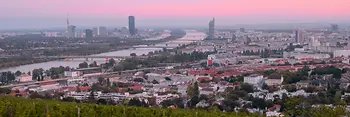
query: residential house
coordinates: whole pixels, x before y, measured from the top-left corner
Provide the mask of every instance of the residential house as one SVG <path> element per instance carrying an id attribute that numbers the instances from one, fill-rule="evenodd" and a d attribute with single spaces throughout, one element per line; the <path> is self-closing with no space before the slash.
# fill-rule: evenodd
<path id="1" fill-rule="evenodd" d="M 64 76 L 67 77 L 77 77 L 82 75 L 82 72 L 78 71 L 64 71 Z"/>
<path id="2" fill-rule="evenodd" d="M 298 89 L 303 88 L 305 88 L 311 85 L 311 81 L 309 80 L 302 80 L 304 81 L 300 81 L 296 83 L 296 85 Z"/>
<path id="3" fill-rule="evenodd" d="M 261 87 L 263 83 L 264 80 L 263 75 L 256 74 L 252 74 L 252 75 L 244 77 L 244 83 L 247 83 L 252 85 L 256 87 Z"/>
<path id="4" fill-rule="evenodd" d="M 275 73 L 270 75 L 269 75 L 265 81 L 265 82 L 268 86 L 272 86 L 281 85 L 282 84 L 284 79 L 282 75 Z"/>
<path id="5" fill-rule="evenodd" d="M 273 111 L 271 112 L 266 112 L 266 117 L 284 117 L 284 115 L 280 112 Z"/>

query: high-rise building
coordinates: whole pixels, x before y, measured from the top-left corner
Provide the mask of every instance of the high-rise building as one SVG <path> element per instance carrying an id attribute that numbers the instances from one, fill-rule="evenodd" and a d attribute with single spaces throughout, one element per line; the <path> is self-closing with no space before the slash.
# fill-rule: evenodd
<path id="1" fill-rule="evenodd" d="M 245 32 L 245 28 L 240 28 L 240 32 Z"/>
<path id="2" fill-rule="evenodd" d="M 129 31 L 130 35 L 135 35 L 136 34 L 135 21 L 135 17 L 134 16 L 130 16 L 128 17 L 129 23 Z"/>
<path id="3" fill-rule="evenodd" d="M 93 37 L 93 31 L 90 29 L 86 29 L 85 31 L 85 35 L 86 39 L 92 39 Z"/>
<path id="4" fill-rule="evenodd" d="M 76 26 L 72 25 L 69 25 L 67 28 L 67 37 L 70 38 L 74 38 L 75 36 L 75 32 Z"/>
<path id="5" fill-rule="evenodd" d="M 99 27 L 98 30 L 98 36 L 104 37 L 107 36 L 107 28 L 105 27 Z"/>
<path id="6" fill-rule="evenodd" d="M 237 38 L 235 34 L 233 34 L 232 39 L 232 41 L 236 41 Z"/>
<path id="7" fill-rule="evenodd" d="M 68 15 L 66 21 L 67 29 L 66 34 L 67 38 L 74 38 L 75 36 L 75 30 L 76 26 L 72 25 L 71 26 L 68 18 Z"/>
<path id="8" fill-rule="evenodd" d="M 331 24 L 331 29 L 334 33 L 335 32 L 339 31 L 339 26 L 336 24 Z"/>
<path id="9" fill-rule="evenodd" d="M 237 37 L 236 36 L 234 33 L 232 36 L 232 38 L 228 38 L 228 42 L 230 43 L 231 42 L 235 42 Z"/>
<path id="10" fill-rule="evenodd" d="M 213 18 L 209 23 L 209 28 L 208 39 L 214 39 L 215 38 L 214 34 L 215 36 L 215 18 Z"/>
<path id="11" fill-rule="evenodd" d="M 245 44 L 247 45 L 251 45 L 250 44 L 252 41 L 250 37 L 246 36 L 245 38 L 246 38 Z"/>
<path id="12" fill-rule="evenodd" d="M 303 32 L 300 30 L 296 30 L 295 33 L 295 43 L 304 43 L 304 41 Z"/>
<path id="13" fill-rule="evenodd" d="M 98 36 L 98 29 L 99 28 L 95 27 L 93 29 L 93 36 Z"/>

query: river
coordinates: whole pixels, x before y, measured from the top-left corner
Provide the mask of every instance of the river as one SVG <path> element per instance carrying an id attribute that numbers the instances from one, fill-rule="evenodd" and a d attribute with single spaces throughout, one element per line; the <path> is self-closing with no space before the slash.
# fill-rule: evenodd
<path id="1" fill-rule="evenodd" d="M 100 59 L 94 58 L 96 59 L 90 59 L 86 60 L 85 58 L 75 58 L 77 59 L 63 60 L 59 60 L 40 63 L 31 64 L 14 67 L 7 68 L 3 69 L 0 70 L 0 72 L 9 71 L 15 72 L 19 70 L 19 71 L 24 72 L 32 71 L 34 69 L 43 68 L 44 70 L 49 69 L 52 67 L 67 66 L 74 68 L 78 67 L 79 64 L 83 62 L 91 63 L 96 60 L 97 64 L 99 64 L 107 62 L 106 61 L 106 59 Z M 185 30 L 186 34 L 184 37 L 175 40 L 157 44 L 154 45 L 157 46 L 163 46 L 167 45 L 168 47 L 173 48 L 184 44 L 188 44 L 193 42 L 196 41 L 202 40 L 206 38 L 206 34 L 204 33 L 193 30 Z M 102 53 L 101 54 L 91 55 L 92 56 L 116 56 L 114 55 L 121 56 L 130 56 L 131 53 L 136 53 L 136 55 L 149 54 L 147 53 L 162 50 L 162 48 L 131 48 L 129 49 L 121 50 L 117 51 Z M 161 38 L 156 38 L 157 39 L 163 39 Z M 152 38 L 152 39 L 156 39 L 154 38 Z"/>

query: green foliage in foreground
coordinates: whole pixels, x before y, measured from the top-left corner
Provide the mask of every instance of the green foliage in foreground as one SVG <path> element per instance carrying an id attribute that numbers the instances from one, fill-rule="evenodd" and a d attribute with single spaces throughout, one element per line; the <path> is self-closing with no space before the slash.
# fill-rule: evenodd
<path id="1" fill-rule="evenodd" d="M 219 111 L 192 110 L 174 109 L 149 108 L 133 107 L 115 106 L 111 106 L 90 104 L 86 104 L 70 103 L 62 102 L 47 100 L 36 100 L 19 98 L 9 97 L 0 97 L 0 117 L 259 117 L 264 115 L 255 115 L 243 113 L 226 113 Z"/>

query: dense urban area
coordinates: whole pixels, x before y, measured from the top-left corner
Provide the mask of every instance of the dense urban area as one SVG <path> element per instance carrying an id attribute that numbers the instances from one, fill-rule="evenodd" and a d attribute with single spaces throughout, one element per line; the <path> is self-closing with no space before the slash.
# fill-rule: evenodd
<path id="1" fill-rule="evenodd" d="M 176 116 L 181 117 L 200 116 L 204 117 L 211 116 L 219 117 L 232 116 L 258 116 L 323 117 L 350 116 L 350 55 L 350 29 L 340 28 L 335 24 L 319 29 L 260 30 L 240 28 L 236 29 L 215 29 L 215 18 L 209 22 L 209 29 L 204 30 L 158 29 L 135 29 L 135 16 L 129 16 L 129 28 L 124 27 L 119 29 L 108 30 L 104 27 L 75 31 L 76 26 L 69 24 L 67 19 L 67 31 L 4 32 L 0 32 L 0 60 L 1 73 L 0 78 L 0 116 L 18 117 L 47 116 L 53 117 L 100 116 L 106 117 L 117 116 L 158 116 Z M 30 65 L 44 64 L 45 68 L 34 68 Z M 47 64 L 53 61 L 59 64 Z M 75 66 L 71 63 L 80 62 Z M 30 69 L 18 70 L 25 67 Z"/>

